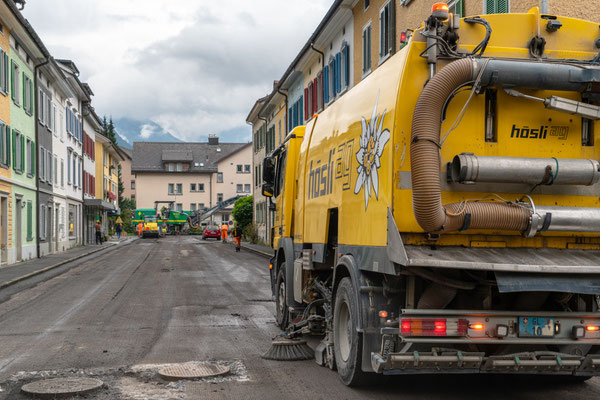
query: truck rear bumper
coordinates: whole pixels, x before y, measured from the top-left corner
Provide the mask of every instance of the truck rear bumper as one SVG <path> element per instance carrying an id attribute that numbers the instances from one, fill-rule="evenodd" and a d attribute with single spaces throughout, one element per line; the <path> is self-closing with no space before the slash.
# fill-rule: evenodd
<path id="1" fill-rule="evenodd" d="M 401 312 L 400 321 L 388 322 L 387 327 L 381 328 L 381 347 L 379 351 L 370 353 L 372 371 L 385 374 L 464 373 L 512 373 L 578 375 L 600 375 L 600 354 L 589 352 L 600 344 L 600 313 L 504 311 L 452 310 L 428 310 L 406 309 Z M 539 320 L 543 324 L 551 324 L 550 330 L 527 332 L 528 320 Z M 435 331 L 425 331 L 427 325 L 435 324 Z"/>
<path id="2" fill-rule="evenodd" d="M 583 376 L 600 375 L 600 355 L 593 354 L 583 357 L 566 354 L 547 352 L 527 352 L 487 357 L 482 353 L 445 350 L 430 352 L 390 353 L 385 357 L 378 353 L 371 353 L 371 364 L 374 371 L 387 375 L 449 373 L 511 373 L 557 375 L 579 375 Z"/>

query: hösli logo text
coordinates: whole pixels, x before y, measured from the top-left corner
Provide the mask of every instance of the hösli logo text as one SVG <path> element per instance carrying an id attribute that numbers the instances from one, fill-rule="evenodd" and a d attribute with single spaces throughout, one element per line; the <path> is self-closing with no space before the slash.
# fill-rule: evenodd
<path id="1" fill-rule="evenodd" d="M 548 136 L 553 137 L 558 137 L 559 140 L 566 140 L 568 136 L 569 128 L 568 126 L 543 126 L 543 125 L 538 128 L 533 128 L 533 129 L 528 126 L 524 126 L 519 128 L 514 124 L 513 124 L 510 137 L 512 138 L 533 139 L 546 139 Z"/>

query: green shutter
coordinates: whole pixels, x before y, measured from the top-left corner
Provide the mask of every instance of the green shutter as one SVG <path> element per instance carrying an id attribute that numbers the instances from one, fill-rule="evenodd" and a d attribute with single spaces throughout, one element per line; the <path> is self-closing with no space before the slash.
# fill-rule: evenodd
<path id="1" fill-rule="evenodd" d="M 11 70 L 11 95 L 13 102 L 15 99 L 15 76 L 14 78 L 15 66 L 14 61 L 11 60 L 10 66 Z"/>
<path id="2" fill-rule="evenodd" d="M 16 160 L 16 132 L 13 128 L 12 131 L 12 153 L 13 165 L 13 169 L 15 170 L 17 169 Z"/>
<path id="3" fill-rule="evenodd" d="M 27 239 L 29 240 L 33 238 L 32 225 L 32 204 L 31 202 L 27 202 Z"/>
<path id="4" fill-rule="evenodd" d="M 31 170 L 32 176 L 35 176 L 36 166 L 36 145 L 34 141 L 31 141 Z"/>
<path id="5" fill-rule="evenodd" d="M 25 139 L 24 135 L 22 135 L 20 136 L 21 146 L 21 163 L 20 161 L 21 166 L 21 170 L 22 172 L 26 172 L 26 168 L 25 149 Z"/>
<path id="6" fill-rule="evenodd" d="M 3 88 L 6 93 L 8 93 L 9 87 L 8 89 L 9 73 L 9 60 L 8 55 L 6 52 L 4 55 L 4 69 L 2 72 L 4 75 L 4 86 Z"/>
<path id="7" fill-rule="evenodd" d="M 455 14 L 459 16 L 461 18 L 464 16 L 463 11 L 463 0 L 457 0 L 455 4 Z"/>
<path id="8" fill-rule="evenodd" d="M 496 0 L 496 7 L 497 5 L 496 12 L 499 13 L 509 13 L 509 0 Z"/>
<path id="9" fill-rule="evenodd" d="M 8 124 L 5 128 L 5 133 L 6 143 L 5 141 L 6 147 L 5 145 L 6 153 L 6 163 L 10 168 L 11 162 L 11 130 Z"/>
<path id="10" fill-rule="evenodd" d="M 26 76 L 24 72 L 22 74 L 22 86 L 23 95 L 22 100 L 23 110 L 26 111 L 27 111 L 26 104 Z"/>

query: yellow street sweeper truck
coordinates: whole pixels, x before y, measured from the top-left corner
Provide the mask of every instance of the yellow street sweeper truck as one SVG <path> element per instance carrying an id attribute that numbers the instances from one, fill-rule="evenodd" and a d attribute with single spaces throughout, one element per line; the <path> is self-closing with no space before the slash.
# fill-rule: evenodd
<path id="1" fill-rule="evenodd" d="M 324 335 L 314 352 L 317 363 L 336 369 L 345 385 L 358 385 L 372 374 L 467 373 L 514 373 L 563 375 L 579 381 L 600 373 L 600 85 L 600 31 L 598 23 L 539 13 L 537 7 L 528 13 L 456 18 L 443 6 L 437 6 L 404 47 L 305 126 L 298 127 L 264 160 L 263 193 L 270 197 L 275 210 L 272 245 L 276 253 L 270 264 L 277 323 L 291 338 L 307 333 Z"/>

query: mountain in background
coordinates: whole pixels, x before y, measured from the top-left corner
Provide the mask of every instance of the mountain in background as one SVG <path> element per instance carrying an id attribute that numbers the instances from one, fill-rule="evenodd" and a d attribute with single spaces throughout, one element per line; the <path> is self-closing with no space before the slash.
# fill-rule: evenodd
<path id="1" fill-rule="evenodd" d="M 126 148 L 132 148 L 134 142 L 183 142 L 155 123 L 150 121 L 144 122 L 126 118 L 113 120 L 117 135 L 117 141 L 118 145 Z M 221 142 L 226 142 L 243 143 L 250 142 L 252 138 L 251 126 L 242 126 L 224 131 L 217 134 Z M 207 141 L 208 133 L 199 135 L 198 141 Z"/>

